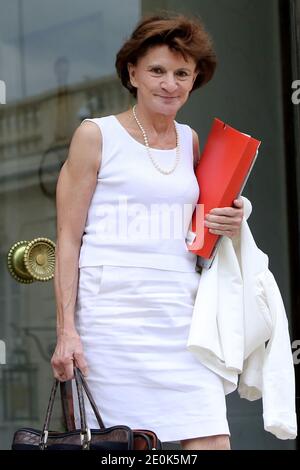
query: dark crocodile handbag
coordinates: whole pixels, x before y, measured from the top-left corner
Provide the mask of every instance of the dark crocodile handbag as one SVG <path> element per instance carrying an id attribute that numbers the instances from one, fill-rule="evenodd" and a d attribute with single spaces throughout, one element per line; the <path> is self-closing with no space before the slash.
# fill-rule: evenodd
<path id="1" fill-rule="evenodd" d="M 81 428 L 76 430 L 72 423 L 72 417 L 66 421 L 68 430 L 64 432 L 49 431 L 49 425 L 53 409 L 54 401 L 59 381 L 54 379 L 47 410 L 44 425 L 42 431 L 27 427 L 19 429 L 14 433 L 12 445 L 12 450 L 90 450 L 107 451 L 148 450 L 161 449 L 162 445 L 155 432 L 148 430 L 134 430 L 125 425 L 118 425 L 106 428 L 86 382 L 79 368 L 74 367 L 74 374 L 78 396 L 80 414 Z M 91 429 L 87 428 L 83 392 L 84 389 L 94 412 L 100 429 Z M 64 414 L 66 419 L 66 396 L 62 401 Z M 64 383 L 60 381 L 61 387 L 61 392 L 65 392 Z"/>

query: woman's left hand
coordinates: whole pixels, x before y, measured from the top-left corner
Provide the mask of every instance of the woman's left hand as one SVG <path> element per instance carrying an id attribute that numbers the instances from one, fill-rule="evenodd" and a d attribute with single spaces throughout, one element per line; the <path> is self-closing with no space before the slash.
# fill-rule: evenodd
<path id="1" fill-rule="evenodd" d="M 232 239 L 240 235 L 240 231 L 244 213 L 244 205 L 243 201 L 241 197 L 234 200 L 234 207 L 230 207 L 216 208 L 212 209 L 205 217 L 204 225 L 209 228 L 209 232 L 219 235 L 223 235 L 227 236 Z"/>

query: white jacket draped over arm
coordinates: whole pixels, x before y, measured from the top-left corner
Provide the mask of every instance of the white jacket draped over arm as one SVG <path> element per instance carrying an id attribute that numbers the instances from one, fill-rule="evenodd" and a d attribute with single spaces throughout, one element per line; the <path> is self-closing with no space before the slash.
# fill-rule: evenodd
<path id="1" fill-rule="evenodd" d="M 223 378 L 225 395 L 237 389 L 241 398 L 252 400 L 263 398 L 263 410 L 264 428 L 280 439 L 294 439 L 297 435 L 297 429 L 295 407 L 295 376 L 287 318 L 282 298 L 277 284 L 268 266 L 268 256 L 257 247 L 247 222 L 252 210 L 252 206 L 249 200 L 244 197 L 244 215 L 239 238 L 233 241 L 224 235 L 221 240 L 214 260 L 210 269 L 203 269 L 200 278 L 187 345 L 188 349 L 204 364 Z"/>

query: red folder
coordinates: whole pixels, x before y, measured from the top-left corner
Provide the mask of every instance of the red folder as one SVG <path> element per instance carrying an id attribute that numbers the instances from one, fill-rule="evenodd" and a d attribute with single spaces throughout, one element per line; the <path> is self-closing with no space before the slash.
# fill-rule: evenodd
<path id="1" fill-rule="evenodd" d="M 204 217 L 212 208 L 233 206 L 233 201 L 240 196 L 255 162 L 261 141 L 241 132 L 218 119 L 215 118 L 195 172 L 200 191 L 198 203 L 194 211 L 187 240 L 193 243 L 187 243 L 188 250 L 198 255 L 197 265 L 208 268 L 211 266 L 217 250 L 218 244 L 222 236 L 210 233 L 208 227 L 204 227 Z"/>

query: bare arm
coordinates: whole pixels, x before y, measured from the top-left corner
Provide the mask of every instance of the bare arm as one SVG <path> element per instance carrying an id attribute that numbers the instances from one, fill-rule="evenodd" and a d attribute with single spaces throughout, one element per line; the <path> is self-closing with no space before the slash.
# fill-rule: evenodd
<path id="1" fill-rule="evenodd" d="M 78 266 L 80 250 L 88 209 L 97 183 L 97 171 L 101 162 L 101 147 L 102 143 L 101 134 L 95 124 L 87 121 L 77 128 L 71 142 L 68 157 L 61 170 L 58 180 L 56 194 L 57 216 L 57 228 L 56 257 L 54 283 L 56 303 L 57 323 L 57 345 L 51 361 L 55 377 L 59 379 L 68 380 L 73 376 L 73 369 L 72 360 L 76 359 L 77 364 L 83 372 L 87 371 L 87 366 L 84 359 L 80 339 L 74 325 L 74 313 L 77 295 L 78 281 Z"/>
<path id="2" fill-rule="evenodd" d="M 194 170 L 195 170 L 199 161 L 200 157 L 200 152 L 199 139 L 197 134 L 192 128 L 193 140 L 193 147 L 194 165 Z"/>

